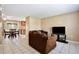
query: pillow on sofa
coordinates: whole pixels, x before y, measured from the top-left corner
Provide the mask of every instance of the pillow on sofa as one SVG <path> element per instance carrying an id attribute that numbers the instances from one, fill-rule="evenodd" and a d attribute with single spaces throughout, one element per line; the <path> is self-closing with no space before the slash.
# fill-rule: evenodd
<path id="1" fill-rule="evenodd" d="M 33 31 L 33 34 L 37 34 L 37 31 Z"/>
<path id="2" fill-rule="evenodd" d="M 38 34 L 42 34 L 41 31 L 37 31 Z"/>
<path id="3" fill-rule="evenodd" d="M 42 37 L 46 37 L 48 36 L 44 33 L 42 33 Z"/>

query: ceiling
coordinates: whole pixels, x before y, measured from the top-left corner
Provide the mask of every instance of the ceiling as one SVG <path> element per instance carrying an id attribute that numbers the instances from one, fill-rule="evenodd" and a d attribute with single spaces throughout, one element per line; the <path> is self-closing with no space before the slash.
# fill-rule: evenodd
<path id="1" fill-rule="evenodd" d="M 12 16 L 30 16 L 42 18 L 51 16 L 60 15 L 60 14 L 72 12 L 77 11 L 79 10 L 78 6 L 79 8 L 79 5 L 77 4 L 3 4 L 2 7 L 3 8 L 3 12 L 5 15 Z"/>

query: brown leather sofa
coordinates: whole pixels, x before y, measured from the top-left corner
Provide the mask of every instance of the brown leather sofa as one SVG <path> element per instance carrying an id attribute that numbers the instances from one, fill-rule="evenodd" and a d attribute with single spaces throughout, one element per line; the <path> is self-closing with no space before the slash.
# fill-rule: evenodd
<path id="1" fill-rule="evenodd" d="M 42 30 L 37 30 L 39 31 L 33 30 L 35 31 L 30 31 L 29 34 L 29 45 L 41 53 L 45 54 L 46 53 L 50 52 L 54 47 L 55 49 L 56 43 L 56 41 L 54 37 L 48 37 L 48 33 L 47 32 Z"/>

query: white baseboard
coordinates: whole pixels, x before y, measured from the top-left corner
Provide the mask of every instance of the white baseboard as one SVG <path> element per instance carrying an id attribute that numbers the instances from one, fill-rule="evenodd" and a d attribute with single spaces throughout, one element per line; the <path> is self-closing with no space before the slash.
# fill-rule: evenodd
<path id="1" fill-rule="evenodd" d="M 70 40 L 66 40 L 71 43 L 79 44 L 79 42 Z"/>

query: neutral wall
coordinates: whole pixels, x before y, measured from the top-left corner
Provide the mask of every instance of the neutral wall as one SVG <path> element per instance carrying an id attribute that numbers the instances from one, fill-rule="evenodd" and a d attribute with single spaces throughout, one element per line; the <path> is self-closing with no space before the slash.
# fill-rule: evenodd
<path id="1" fill-rule="evenodd" d="M 26 20 L 26 37 L 28 37 L 29 29 L 29 24 L 30 16 L 29 16 L 25 18 Z"/>
<path id="2" fill-rule="evenodd" d="M 74 12 L 72 13 L 64 14 L 56 16 L 49 17 L 47 18 L 43 18 L 42 21 L 42 29 L 46 31 L 48 31 L 49 35 L 51 34 L 52 28 L 52 27 L 57 26 L 65 26 L 66 28 L 66 32 L 67 38 L 68 40 L 79 41 L 79 12 Z"/>
<path id="3" fill-rule="evenodd" d="M 28 32 L 31 30 L 41 30 L 41 19 L 30 16 L 29 16 L 25 18 L 26 22 L 26 36 L 28 36 Z"/>
<path id="4" fill-rule="evenodd" d="M 0 21 L 0 45 L 2 43 L 3 37 L 3 26 L 2 23 L 3 25 L 3 20 L 1 18 Z"/>
<path id="5" fill-rule="evenodd" d="M 29 30 L 41 30 L 41 19 L 33 17 L 30 16 L 29 23 Z"/>

